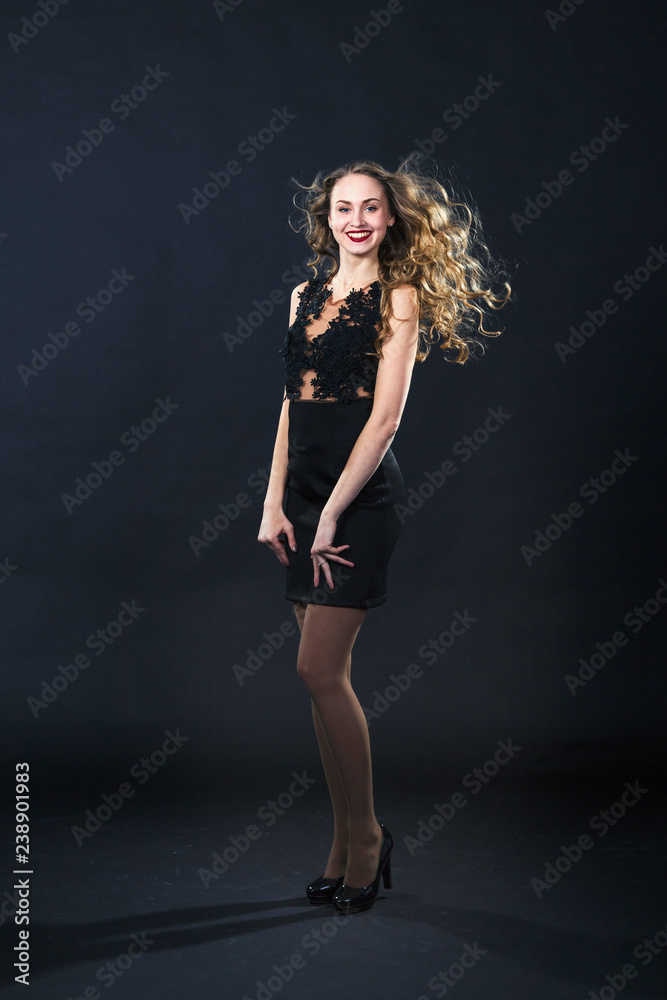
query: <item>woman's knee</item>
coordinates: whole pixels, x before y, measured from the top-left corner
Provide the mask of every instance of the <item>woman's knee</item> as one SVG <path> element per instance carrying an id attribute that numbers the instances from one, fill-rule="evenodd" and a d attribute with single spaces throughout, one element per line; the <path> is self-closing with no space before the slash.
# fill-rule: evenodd
<path id="1" fill-rule="evenodd" d="M 317 677 L 317 669 L 316 665 L 310 657 L 303 655 L 299 655 L 297 659 L 297 675 L 308 691 L 313 694 L 318 682 Z"/>
<path id="2" fill-rule="evenodd" d="M 297 662 L 297 674 L 312 697 L 322 696 L 340 689 L 347 679 L 347 675 L 345 670 L 332 669 L 315 658 L 308 655 L 299 655 Z"/>

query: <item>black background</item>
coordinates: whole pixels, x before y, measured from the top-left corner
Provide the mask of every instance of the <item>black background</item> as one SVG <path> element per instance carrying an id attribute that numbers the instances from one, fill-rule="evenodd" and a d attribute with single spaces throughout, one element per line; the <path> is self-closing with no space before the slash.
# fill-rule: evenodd
<path id="1" fill-rule="evenodd" d="M 280 564 L 256 539 L 283 391 L 280 356 L 291 289 L 306 276 L 307 244 L 289 228 L 293 176 L 309 183 L 317 171 L 367 157 L 390 168 L 436 128 L 445 130 L 432 155 L 480 209 L 486 241 L 512 269 L 513 300 L 496 318 L 503 330 L 479 361 L 448 365 L 438 348 L 416 369 L 401 425 L 392 446 L 408 488 L 416 490 L 449 458 L 459 471 L 407 518 L 390 567 L 389 601 L 370 612 L 354 647 L 353 682 L 365 709 L 413 662 L 424 674 L 370 724 L 375 766 L 403 776 L 440 765 L 444 754 L 513 738 L 534 761 L 584 745 L 606 751 L 657 745 L 664 729 L 664 603 L 654 604 L 636 633 L 622 619 L 665 588 L 662 269 L 644 273 L 626 302 L 616 283 L 635 272 L 667 238 L 663 208 L 664 6 L 587 0 L 551 25 L 540 2 L 407 2 L 362 49 L 343 52 L 371 17 L 371 6 L 351 0 L 325 4 L 243 1 L 225 11 L 210 3 L 72 1 L 14 50 L 8 36 L 1 54 L 2 90 L 3 481 L 1 558 L 10 569 L 2 584 L 4 663 L 0 704 L 5 779 L 20 759 L 30 762 L 40 803 L 55 798 L 69 827 L 68 796 L 83 787 L 93 796 L 119 783 L 136 760 L 160 746 L 167 729 L 189 737 L 150 792 L 165 802 L 179 785 L 207 796 L 259 774 L 270 791 L 288 770 L 318 765 L 307 696 L 295 673 L 297 634 Z M 76 315 L 77 304 L 107 286 L 114 268 L 134 277 L 34 376 L 21 369 Z M 97 630 L 117 618 L 124 600 L 144 609 L 111 645 L 49 702 L 44 693 Z M 521 550 L 576 500 L 584 513 L 529 565 Z M 629 641 L 573 695 L 566 680 L 620 629 Z M 234 157 L 242 170 L 186 223 L 180 208 Z M 69 511 L 62 498 L 116 449 L 125 461 Z M 529 223 L 516 225 L 512 217 L 568 167 L 574 180 Z M 116 127 L 59 179 L 53 166 L 106 116 Z M 556 348 L 610 298 L 619 309 L 563 361 Z M 477 619 L 432 665 L 418 651 L 448 627 L 456 611 Z M 249 504 L 196 555 L 190 539 L 243 492 Z M 511 415 L 466 462 L 452 449 L 483 424 L 490 408 Z M 497 88 L 455 130 L 442 117 L 491 74 Z M 627 469 L 592 505 L 578 491 L 610 467 L 617 450 L 633 456 Z M 177 407 L 133 452 L 120 438 L 152 413 L 159 398 Z M 602 134 L 607 118 L 622 123 L 620 134 L 581 171 L 569 156 Z M 123 120 L 110 107 L 158 67 L 166 76 Z M 283 626 L 292 633 L 241 685 L 234 670 Z M 251 161 L 238 146 L 267 126 L 278 109 L 294 116 Z M 4 0 L 1 33 L 17 33 L 38 5 Z M 233 337 L 254 310 L 256 326 L 246 339 Z"/>
<path id="2" fill-rule="evenodd" d="M 389 602 L 369 615 L 355 647 L 357 691 L 365 708 L 394 672 L 418 661 L 425 675 L 392 711 L 392 724 L 417 754 L 443 743 L 518 732 L 538 743 L 649 738 L 662 728 L 661 612 L 635 634 L 622 624 L 627 611 L 653 597 L 667 570 L 661 548 L 664 431 L 657 399 L 662 376 L 661 271 L 624 301 L 613 285 L 640 266 L 666 236 L 661 215 L 660 34 L 654 28 L 658 5 L 635 6 L 629 38 L 626 5 L 586 2 L 552 29 L 541 5 L 409 3 L 364 49 L 343 55 L 367 11 L 355 2 L 323 7 L 245 2 L 221 16 L 210 3 L 68 5 L 17 52 L 5 48 L 3 260 L 5 305 L 3 555 L 16 568 L 2 586 L 7 654 L 2 711 L 24 755 L 48 732 L 49 745 L 116 742 L 119 734 L 179 724 L 213 742 L 227 760 L 297 755 L 311 743 L 305 694 L 295 675 L 296 632 L 241 686 L 233 669 L 286 621 L 295 624 L 280 564 L 256 539 L 262 511 L 262 471 L 269 467 L 282 395 L 280 356 L 291 292 L 309 248 L 289 227 L 293 175 L 308 183 L 318 169 L 365 157 L 391 167 L 439 126 L 446 135 L 433 154 L 478 204 L 491 250 L 513 265 L 514 302 L 496 317 L 503 330 L 482 359 L 462 367 L 447 363 L 436 348 L 416 372 L 394 448 L 408 488 L 416 489 L 449 457 L 459 471 L 407 518 L 392 564 Z M 47 707 L 30 709 L 59 671 L 131 599 L 146 611 Z M 77 304 L 106 286 L 114 268 L 135 276 L 112 301 L 35 376 L 18 372 L 76 313 Z M 629 644 L 573 696 L 563 678 L 621 628 Z M 478 622 L 432 667 L 416 651 L 466 608 Z M 585 513 L 529 566 L 520 550 L 575 500 Z M 178 209 L 233 157 L 242 171 L 187 224 Z M 575 180 L 520 233 L 511 218 L 568 167 Z M 250 505 L 197 555 L 188 539 L 244 491 Z M 53 166 L 106 116 L 116 128 L 60 181 Z M 555 348 L 611 297 L 619 310 L 563 362 Z M 581 485 L 610 466 L 617 448 L 637 458 L 593 505 L 578 495 Z M 116 449 L 126 461 L 68 513 L 62 498 Z M 501 85 L 455 130 L 441 116 L 489 75 Z M 489 406 L 512 415 L 466 463 L 451 450 L 484 423 Z M 568 159 L 617 117 L 626 128 L 583 172 Z M 109 108 L 157 66 L 168 76 L 123 120 Z M 166 397 L 179 407 L 132 451 L 120 439 Z M 276 108 L 295 116 L 252 161 L 237 146 L 269 124 Z M 285 298 L 245 340 L 235 336 L 239 322 L 278 289 Z M 5 29 L 17 32 L 24 6 L 4 4 Z M 391 751 L 378 732 L 376 755 Z"/>

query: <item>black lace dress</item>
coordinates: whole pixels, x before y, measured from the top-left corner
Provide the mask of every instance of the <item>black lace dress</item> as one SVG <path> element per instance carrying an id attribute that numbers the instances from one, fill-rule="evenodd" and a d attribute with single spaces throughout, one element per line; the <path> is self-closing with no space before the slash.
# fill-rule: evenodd
<path id="1" fill-rule="evenodd" d="M 349 544 L 340 554 L 354 563 L 354 568 L 330 561 L 334 585 L 331 589 L 321 571 L 318 589 L 314 587 L 311 549 L 322 508 L 329 497 L 372 410 L 379 359 L 372 345 L 379 332 L 381 286 L 377 280 L 365 289 L 353 289 L 345 299 L 331 304 L 332 289 L 327 287 L 325 278 L 311 279 L 300 294 L 298 310 L 280 351 L 284 360 L 286 397 L 289 401 L 289 445 L 285 513 L 294 526 L 298 551 L 286 550 L 290 563 L 287 570 L 286 599 L 293 601 L 370 609 L 386 602 L 388 565 L 402 525 L 399 507 L 407 502 L 401 471 L 390 447 L 385 454 L 378 468 L 339 517 L 333 545 Z"/>

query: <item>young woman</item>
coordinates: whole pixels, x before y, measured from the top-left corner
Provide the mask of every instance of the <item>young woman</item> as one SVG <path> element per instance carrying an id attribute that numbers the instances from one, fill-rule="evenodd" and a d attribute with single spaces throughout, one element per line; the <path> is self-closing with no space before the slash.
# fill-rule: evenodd
<path id="1" fill-rule="evenodd" d="M 286 598 L 292 601 L 301 634 L 296 671 L 310 693 L 315 730 L 333 808 L 333 841 L 323 874 L 305 889 L 311 903 L 333 903 L 343 914 L 370 908 L 376 900 L 381 876 L 390 889 L 392 836 L 375 817 L 369 732 L 363 711 L 351 685 L 351 651 L 368 609 L 386 602 L 388 564 L 401 528 L 395 505 L 407 501 L 401 472 L 390 446 L 400 424 L 415 361 L 424 361 L 433 342 L 457 352 L 451 360 L 464 363 L 477 334 L 494 335 L 483 328 L 483 306 L 500 309 L 511 293 L 506 281 L 502 298 L 491 293 L 488 251 L 481 241 L 472 246 L 480 220 L 465 204 L 453 201 L 438 180 L 413 173 L 406 162 L 393 174 L 371 160 L 349 163 L 301 188 L 301 227 L 316 257 L 310 264 L 317 275 L 293 289 L 287 335 L 283 347 L 285 389 L 258 541 L 269 546 L 287 570 Z M 321 277 L 316 267 L 325 257 L 330 265 Z"/>

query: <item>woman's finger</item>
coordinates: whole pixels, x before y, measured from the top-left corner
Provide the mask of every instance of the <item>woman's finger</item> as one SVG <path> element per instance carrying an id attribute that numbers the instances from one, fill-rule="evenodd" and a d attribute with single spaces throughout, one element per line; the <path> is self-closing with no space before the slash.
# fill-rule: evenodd
<path id="1" fill-rule="evenodd" d="M 353 567 L 354 563 L 350 561 L 334 555 L 331 554 L 323 556 L 329 560 L 335 561 L 343 565 Z"/>
<path id="2" fill-rule="evenodd" d="M 293 525 L 288 521 L 286 523 L 282 533 L 286 536 L 287 540 L 287 544 L 291 550 L 296 551 L 297 547 L 294 529 Z"/>
<path id="3" fill-rule="evenodd" d="M 284 546 L 279 539 L 277 535 L 268 540 L 267 544 L 274 552 L 280 563 L 285 566 L 289 566 L 289 562 Z"/>
<path id="4" fill-rule="evenodd" d="M 316 556 L 314 559 L 314 586 L 317 588 L 319 584 L 320 572 L 321 572 L 330 588 L 333 589 L 334 586 L 330 567 L 328 561 L 325 560 L 321 565 Z"/>

